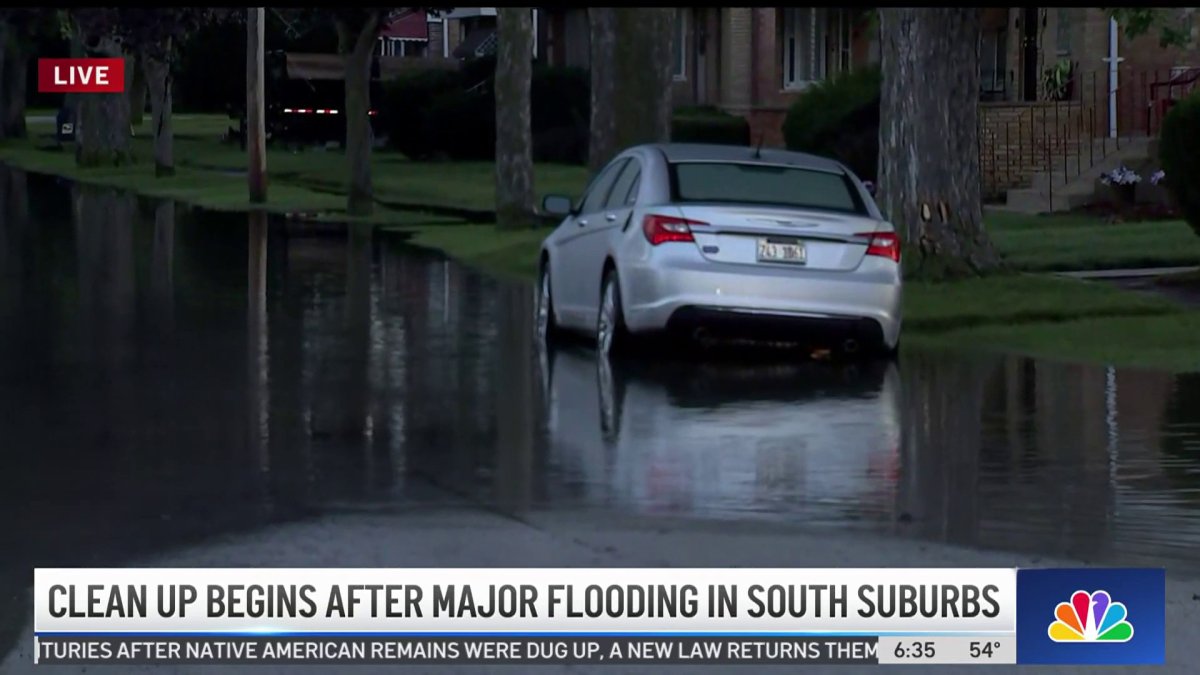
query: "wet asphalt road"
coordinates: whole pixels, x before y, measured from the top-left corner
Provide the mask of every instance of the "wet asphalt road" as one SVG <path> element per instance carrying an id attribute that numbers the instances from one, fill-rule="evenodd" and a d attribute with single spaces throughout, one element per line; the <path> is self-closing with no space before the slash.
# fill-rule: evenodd
<path id="1" fill-rule="evenodd" d="M 247 226 L 245 218 L 199 213 L 0 170 L 0 436 L 3 440 L 0 475 L 0 571 L 0 645 L 11 645 L 29 615 L 23 598 L 35 566 L 122 565 L 239 537 L 280 542 L 281 534 L 328 517 L 468 511 L 509 521 L 623 519 L 684 524 L 714 533 L 757 527 L 776 534 L 813 531 L 1008 552 L 1033 562 L 1063 558 L 1099 564 L 1161 565 L 1182 576 L 1200 576 L 1200 378 L 1013 359 L 908 352 L 899 364 L 836 366 L 762 358 L 704 363 L 666 359 L 603 365 L 582 345 L 540 353 L 531 340 L 532 293 L 383 238 L 290 237 L 283 223 Z"/>

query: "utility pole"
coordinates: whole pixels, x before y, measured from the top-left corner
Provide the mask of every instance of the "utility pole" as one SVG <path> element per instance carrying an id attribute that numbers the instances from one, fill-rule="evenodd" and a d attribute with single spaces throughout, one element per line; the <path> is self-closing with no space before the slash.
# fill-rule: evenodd
<path id="1" fill-rule="evenodd" d="M 248 178 L 250 203 L 262 203 L 266 201 L 267 193 L 265 129 L 264 58 L 264 32 L 265 16 L 264 7 L 248 8 L 247 27 L 247 71 L 246 128 L 248 156 Z"/>

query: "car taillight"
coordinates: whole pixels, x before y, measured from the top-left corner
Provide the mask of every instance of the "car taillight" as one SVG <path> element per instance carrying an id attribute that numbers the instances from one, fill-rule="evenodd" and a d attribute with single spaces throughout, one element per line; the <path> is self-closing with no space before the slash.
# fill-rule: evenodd
<path id="1" fill-rule="evenodd" d="M 694 239 L 690 227 L 697 225 L 707 225 L 707 223 L 677 217 L 653 214 L 644 216 L 643 225 L 643 231 L 648 242 L 655 246 L 668 242 L 692 242 Z"/>
<path id="2" fill-rule="evenodd" d="M 856 236 L 870 238 L 866 255 L 883 257 L 899 263 L 901 255 L 900 242 L 896 233 L 890 232 L 881 232 L 875 233 L 869 232 L 867 233 L 860 233 Z"/>

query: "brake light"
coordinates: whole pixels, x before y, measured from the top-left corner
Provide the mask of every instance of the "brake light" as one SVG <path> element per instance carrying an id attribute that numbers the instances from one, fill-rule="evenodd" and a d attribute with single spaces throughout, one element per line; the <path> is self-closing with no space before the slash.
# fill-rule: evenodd
<path id="1" fill-rule="evenodd" d="M 856 236 L 870 238 L 866 255 L 883 257 L 899 263 L 901 255 L 900 242 L 896 233 L 892 232 L 870 232 L 868 233 L 860 233 Z"/>
<path id="2" fill-rule="evenodd" d="M 654 214 L 644 216 L 643 225 L 643 231 L 648 242 L 654 246 L 668 242 L 693 242 L 694 240 L 690 227 L 697 225 L 707 225 L 707 223 L 683 218 Z"/>
<path id="3" fill-rule="evenodd" d="M 368 113 L 369 116 L 373 116 L 377 114 L 377 111 L 375 110 L 369 110 Z"/>

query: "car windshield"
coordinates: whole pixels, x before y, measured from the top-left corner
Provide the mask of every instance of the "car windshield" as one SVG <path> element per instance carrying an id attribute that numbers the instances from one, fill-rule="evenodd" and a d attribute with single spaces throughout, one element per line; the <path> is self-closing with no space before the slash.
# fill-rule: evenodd
<path id="1" fill-rule="evenodd" d="M 825 171 L 769 164 L 725 162 L 676 162 L 671 164 L 672 193 L 676 202 L 722 202 L 819 209 L 865 215 L 869 214 L 849 176 Z"/>

